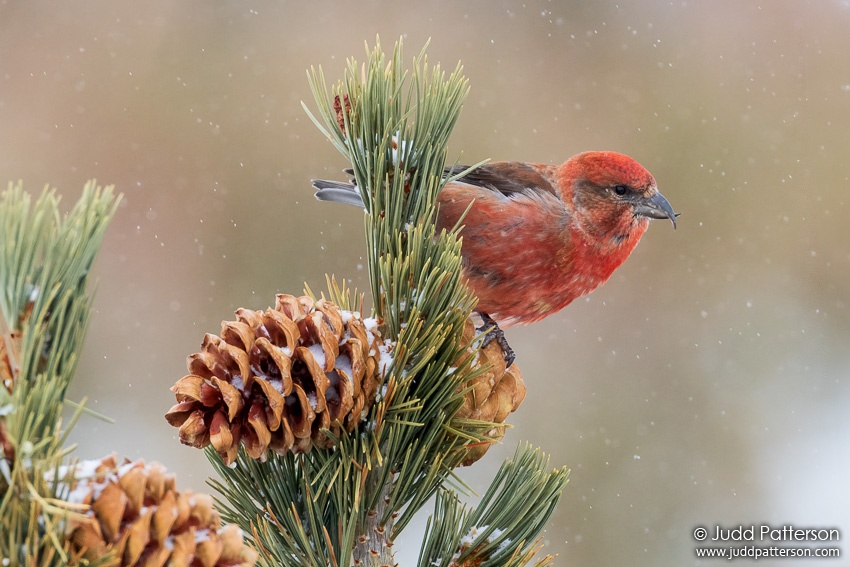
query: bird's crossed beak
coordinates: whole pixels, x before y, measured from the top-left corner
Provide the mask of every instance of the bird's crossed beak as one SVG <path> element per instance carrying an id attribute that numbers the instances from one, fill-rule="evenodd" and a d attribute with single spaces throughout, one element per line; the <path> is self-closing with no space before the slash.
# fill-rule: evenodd
<path id="1" fill-rule="evenodd" d="M 676 218 L 680 213 L 675 213 L 670 203 L 660 192 L 656 192 L 653 196 L 644 200 L 634 207 L 635 215 L 656 219 L 670 219 L 676 229 Z"/>

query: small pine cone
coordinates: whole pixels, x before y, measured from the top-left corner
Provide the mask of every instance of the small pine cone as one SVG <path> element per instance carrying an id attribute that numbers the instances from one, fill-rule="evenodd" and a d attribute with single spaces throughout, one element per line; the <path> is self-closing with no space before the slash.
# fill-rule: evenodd
<path id="1" fill-rule="evenodd" d="M 463 419 L 471 419 L 491 422 L 500 424 L 504 423 L 509 414 L 518 409 L 526 394 L 526 390 L 519 367 L 516 363 L 507 368 L 502 350 L 496 341 L 492 341 L 478 352 L 472 367 L 484 366 L 485 370 L 461 386 L 461 390 L 470 388 L 465 395 L 464 402 L 455 417 Z M 468 466 L 481 458 L 486 452 L 491 444 L 501 439 L 504 435 L 505 426 L 494 428 L 488 431 L 489 441 L 467 446 L 467 454 L 461 465 Z M 475 327 L 470 317 L 465 324 L 463 338 L 466 344 L 472 344 L 476 333 Z"/>
<path id="2" fill-rule="evenodd" d="M 87 559 L 99 558 L 110 552 L 115 552 L 110 567 L 126 567 L 135 566 L 250 567 L 256 563 L 259 554 L 245 544 L 241 531 L 235 524 L 222 527 L 219 514 L 213 507 L 212 496 L 175 490 L 175 477 L 156 462 L 146 466 L 143 461 L 118 463 L 114 455 L 102 459 L 82 463 L 75 469 L 75 478 L 68 500 L 90 506 L 85 519 L 73 521 L 68 537 L 75 553 Z"/>
<path id="3" fill-rule="evenodd" d="M 343 94 L 343 99 L 341 102 L 339 94 L 334 97 L 333 108 L 336 114 L 337 123 L 340 129 L 344 133 L 346 133 L 345 120 L 346 114 L 350 120 L 352 105 L 348 94 Z"/>
<path id="4" fill-rule="evenodd" d="M 373 320 L 363 320 L 358 312 L 343 311 L 330 302 L 280 294 L 275 308 L 263 311 L 237 310 L 237 321 L 222 322 L 221 338 L 208 333 L 203 340 L 201 352 L 188 357 L 188 374 L 172 387 L 178 402 L 164 417 L 179 430 L 180 442 L 199 448 L 212 444 L 227 464 L 235 460 L 240 442 L 252 458 L 264 460 L 269 448 L 281 455 L 289 451 L 308 452 L 313 446 L 328 447 L 333 443 L 321 430 L 328 429 L 335 435 L 353 431 L 374 402 L 379 382 L 379 336 Z"/>

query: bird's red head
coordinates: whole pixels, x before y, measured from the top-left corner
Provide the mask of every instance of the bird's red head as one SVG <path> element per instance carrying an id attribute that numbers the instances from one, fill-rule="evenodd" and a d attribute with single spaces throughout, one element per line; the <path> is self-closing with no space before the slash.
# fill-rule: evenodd
<path id="1" fill-rule="evenodd" d="M 559 185 L 571 194 L 562 196 L 572 202 L 574 209 L 574 226 L 592 242 L 604 248 L 621 246 L 627 244 L 634 246 L 647 227 L 649 219 L 668 218 L 676 225 L 676 215 L 668 201 L 658 191 L 654 177 L 635 160 L 623 154 L 606 151 L 596 151 L 576 154 L 559 167 Z"/>

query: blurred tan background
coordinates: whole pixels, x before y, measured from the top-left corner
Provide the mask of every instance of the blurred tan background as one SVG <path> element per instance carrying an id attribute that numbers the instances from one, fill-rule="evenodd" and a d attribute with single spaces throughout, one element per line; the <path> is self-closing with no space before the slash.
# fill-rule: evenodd
<path id="1" fill-rule="evenodd" d="M 211 469 L 200 452 L 181 446 L 162 416 L 174 401 L 168 387 L 185 373 L 184 359 L 238 307 L 265 308 L 278 292 L 299 293 L 305 281 L 320 289 L 328 272 L 367 288 L 361 212 L 314 201 L 309 179 L 338 176 L 346 164 L 306 118 L 300 101 L 312 103 L 304 69 L 321 64 L 330 80 L 340 76 L 348 55 L 364 60 L 364 45 L 380 34 L 386 48 L 403 35 L 409 60 L 430 36 L 429 58 L 451 68 L 461 59 L 473 88 L 453 137 L 450 158 L 472 163 L 485 158 L 558 162 L 584 149 L 611 149 L 630 154 L 650 169 L 681 216 L 677 232 L 667 223 L 654 223 L 636 252 L 603 288 L 540 324 L 508 331 L 530 390 L 504 443 L 462 477 L 482 490 L 499 464 L 525 439 L 551 452 L 553 464 L 572 468 L 570 484 L 544 536 L 560 565 L 694 565 L 693 527 L 758 523 L 837 527 L 850 534 L 850 491 L 847 484 L 850 393 L 850 217 L 847 204 L 850 169 L 850 8 L 847 1 L 797 2 L 457 2 L 90 2 L 0 2 L 0 181 L 23 179 L 30 192 L 55 184 L 71 202 L 89 177 L 126 194 L 97 263 L 99 290 L 85 357 L 71 394 L 118 421 L 112 425 L 85 418 L 73 434 L 83 458 L 111 453 L 165 462 L 184 488 L 202 489 Z M 398 560 L 410 566 L 418 553 L 423 522 L 402 534 Z M 758 565 L 823 565 L 830 561 L 761 560 Z"/>

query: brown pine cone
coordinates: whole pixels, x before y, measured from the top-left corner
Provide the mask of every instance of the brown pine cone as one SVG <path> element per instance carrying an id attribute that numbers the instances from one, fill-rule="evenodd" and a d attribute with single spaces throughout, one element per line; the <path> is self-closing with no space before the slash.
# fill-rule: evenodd
<path id="1" fill-rule="evenodd" d="M 237 321 L 222 322 L 221 338 L 208 333 L 203 340 L 201 352 L 188 357 L 188 374 L 172 387 L 178 402 L 165 416 L 169 423 L 178 428 L 180 440 L 185 444 L 201 448 L 211 443 L 227 464 L 235 460 L 240 442 L 252 458 L 264 460 L 269 448 L 280 454 L 309 451 L 313 446 L 328 447 L 333 443 L 321 430 L 328 429 L 335 435 L 354 429 L 372 406 L 380 380 L 378 364 L 382 345 L 374 320 L 363 320 L 358 312 L 343 311 L 330 302 L 280 294 L 275 308 L 263 311 L 237 310 Z"/>
<path id="2" fill-rule="evenodd" d="M 343 95 L 343 100 L 341 100 L 339 95 L 334 96 L 333 108 L 336 114 L 337 123 L 340 129 L 344 133 L 346 133 L 345 120 L 344 115 L 348 115 L 350 120 L 352 105 L 348 93 Z"/>
<path id="3" fill-rule="evenodd" d="M 90 506 L 84 520 L 75 520 L 67 537 L 75 553 L 89 559 L 96 559 L 114 551 L 114 560 L 108 565 L 126 567 L 132 566 L 159 567 L 166 565 L 177 567 L 249 567 L 254 565 L 258 556 L 257 552 L 245 545 L 241 530 L 235 525 L 222 526 L 210 495 L 175 490 L 175 477 L 156 462 L 146 466 L 143 461 L 126 462 L 119 466 L 116 457 L 112 455 L 103 459 L 81 463 L 75 470 L 75 479 L 68 501 Z"/>
<path id="4" fill-rule="evenodd" d="M 457 418 L 487 421 L 499 424 L 503 424 L 509 414 L 517 410 L 526 395 L 526 390 L 519 367 L 516 363 L 507 368 L 502 350 L 497 341 L 493 341 L 478 351 L 473 367 L 485 367 L 483 371 L 461 386 L 461 390 L 470 388 L 465 395 L 464 403 L 456 415 Z M 468 466 L 482 457 L 486 452 L 491 444 L 504 437 L 505 427 L 501 426 L 488 431 L 489 441 L 468 446 L 466 456 L 462 464 Z M 477 332 L 471 318 L 466 321 L 463 338 L 466 344 L 472 344 Z"/>

